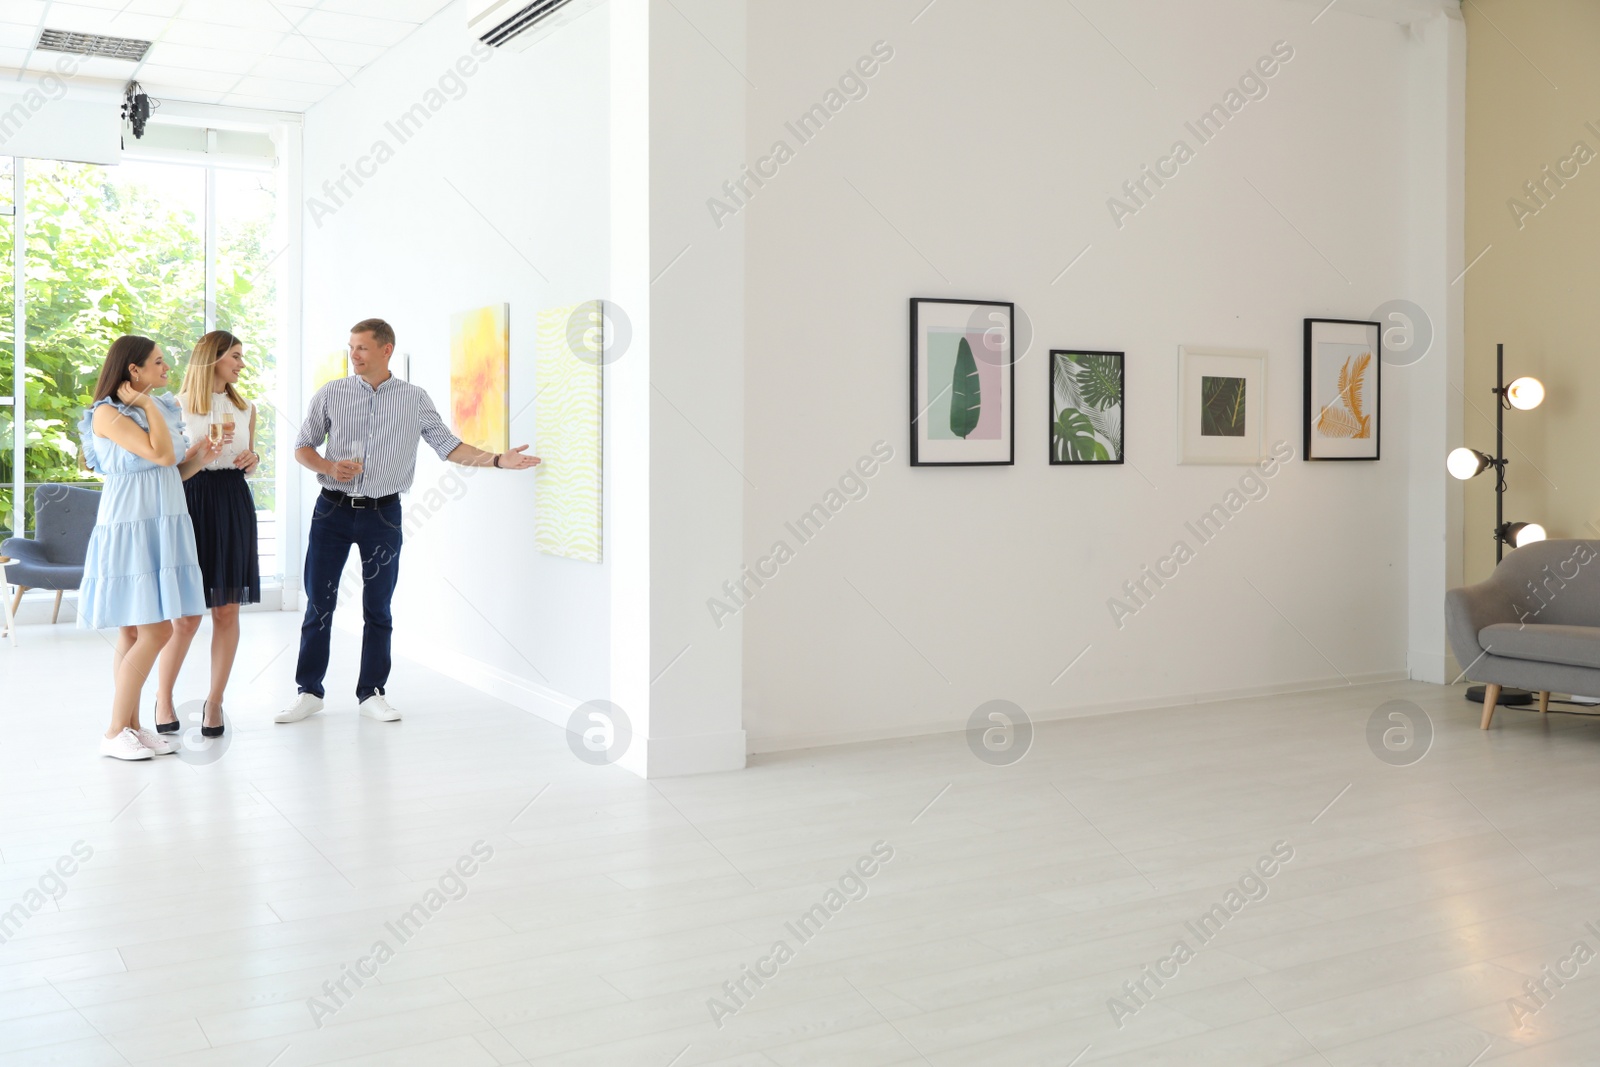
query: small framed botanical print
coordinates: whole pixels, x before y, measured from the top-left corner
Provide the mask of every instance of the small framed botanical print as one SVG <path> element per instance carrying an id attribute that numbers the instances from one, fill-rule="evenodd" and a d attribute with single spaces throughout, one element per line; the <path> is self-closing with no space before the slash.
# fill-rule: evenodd
<path id="1" fill-rule="evenodd" d="M 1013 465 L 1014 461 L 1015 307 L 1007 302 L 915 298 L 911 300 L 911 466 Z"/>
<path id="2" fill-rule="evenodd" d="M 1304 457 L 1308 460 L 1378 460 L 1380 456 L 1381 366 L 1382 324 L 1368 320 L 1304 319 Z"/>
<path id="3" fill-rule="evenodd" d="M 1051 379 L 1050 426 L 1050 464 L 1123 464 L 1124 418 L 1124 353 L 1081 350 L 1052 350 L 1050 354 Z"/>
<path id="4" fill-rule="evenodd" d="M 1219 349 L 1181 346 L 1179 352 L 1179 463 L 1184 464 L 1254 464 L 1263 458 L 1266 394 L 1266 351 L 1259 350 Z"/>

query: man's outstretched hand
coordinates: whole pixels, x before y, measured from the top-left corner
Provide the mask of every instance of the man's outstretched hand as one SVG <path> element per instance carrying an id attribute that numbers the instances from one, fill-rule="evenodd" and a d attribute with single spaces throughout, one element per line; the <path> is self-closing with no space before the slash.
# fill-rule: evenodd
<path id="1" fill-rule="evenodd" d="M 517 446 L 506 453 L 499 454 L 500 468 L 511 470 L 519 470 L 531 468 L 541 463 L 541 459 L 536 456 L 525 455 L 529 445 Z"/>

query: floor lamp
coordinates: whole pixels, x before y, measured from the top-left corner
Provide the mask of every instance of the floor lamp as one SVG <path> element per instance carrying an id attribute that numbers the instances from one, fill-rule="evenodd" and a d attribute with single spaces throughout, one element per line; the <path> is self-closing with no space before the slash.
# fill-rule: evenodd
<path id="1" fill-rule="evenodd" d="M 1495 470 L 1496 516 L 1494 533 L 1497 565 L 1502 559 L 1507 544 L 1514 548 L 1544 540 L 1547 535 L 1544 527 L 1536 523 L 1506 522 L 1504 516 L 1504 495 L 1507 490 L 1504 421 L 1508 409 L 1531 410 L 1538 407 L 1545 397 L 1545 388 L 1538 379 L 1524 376 L 1505 384 L 1504 345 L 1498 343 L 1496 382 L 1493 392 L 1496 397 L 1496 452 L 1493 457 L 1466 447 L 1454 449 L 1447 458 L 1447 468 L 1452 476 L 1465 482 L 1490 469 Z M 1513 706 L 1530 704 L 1534 696 L 1525 690 L 1504 689 L 1499 703 Z M 1481 704 L 1485 697 L 1485 686 L 1469 687 L 1466 699 Z"/>

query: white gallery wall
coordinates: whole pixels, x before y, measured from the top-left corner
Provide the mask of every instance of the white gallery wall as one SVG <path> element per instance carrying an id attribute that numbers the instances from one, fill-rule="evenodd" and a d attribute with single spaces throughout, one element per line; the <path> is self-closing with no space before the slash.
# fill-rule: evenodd
<path id="1" fill-rule="evenodd" d="M 747 68 L 736 72 L 707 49 L 705 73 L 746 94 L 748 163 L 791 149 L 745 197 L 707 188 L 707 241 L 733 212 L 746 229 L 745 560 L 751 564 L 785 541 L 794 555 L 742 605 L 712 588 L 742 623 L 745 725 L 753 751 L 962 728 L 980 703 L 1007 698 L 1039 718 L 1407 676 L 1409 644 L 1437 644 L 1422 659 L 1443 669 L 1442 634 L 1407 620 L 1444 592 L 1443 515 L 1407 516 L 1414 493 L 1444 498 L 1434 439 L 1411 431 L 1414 420 L 1442 428 L 1460 331 L 1448 284 L 1462 265 L 1440 208 L 1458 175 L 1446 57 L 1460 54 L 1458 15 L 1413 25 L 1285 0 L 1084 0 L 1070 4 L 820 0 L 811 4 L 750 4 Z M 909 468 L 907 299 L 916 296 L 1015 301 L 1033 341 L 1017 367 L 1015 467 Z M 1302 463 L 1302 318 L 1364 318 L 1395 298 L 1431 305 L 1436 348 L 1417 365 L 1384 367 L 1381 462 Z M 1180 344 L 1268 351 L 1266 437 L 1297 457 L 1233 498 L 1246 468 L 1178 465 L 1176 380 Z M 1047 464 L 1049 348 L 1126 351 L 1126 465 L 1057 467 Z M 1183 541 L 1195 558 L 1137 602 L 1124 589 Z M 1123 189 L 1182 141 L 1193 156 L 1134 201 Z M 804 544 L 789 526 L 833 491 L 847 500 Z M 1233 91 L 1242 107 L 1206 142 L 1187 126 Z M 1205 544 L 1186 526 L 1217 504 L 1239 503 L 1223 532 Z M 837 105 L 825 126 L 804 141 L 789 124 L 829 101 Z M 840 480 L 876 451 L 893 455 L 859 484 Z M 1419 195 L 1420 174 L 1438 186 L 1437 199 Z M 1116 620 L 1112 598 L 1139 610 Z M 1357 4 L 1372 12 L 1422 5 Z"/>
<path id="2" fill-rule="evenodd" d="M 512 444 L 535 443 L 535 314 L 541 309 L 604 297 L 609 275 L 609 10 L 602 6 L 527 51 L 488 50 L 466 32 L 466 4 L 453 4 L 305 115 L 305 347 L 308 375 L 322 354 L 343 348 L 351 324 L 370 315 L 387 318 L 398 332 L 397 352 L 410 353 L 411 380 L 426 388 L 448 419 L 451 313 L 500 301 L 510 303 Z M 405 500 L 409 528 L 395 603 L 397 649 L 554 720 L 564 721 L 571 701 L 604 698 L 609 690 L 610 566 L 542 555 L 533 548 L 536 474 L 488 470 L 464 472 L 422 448 L 414 490 Z M 339 611 L 341 625 L 360 626 L 359 599 L 345 595 Z M 420 103 L 428 116 L 401 128 L 401 117 Z M 367 175 L 339 190 L 338 180 L 353 169 Z"/>

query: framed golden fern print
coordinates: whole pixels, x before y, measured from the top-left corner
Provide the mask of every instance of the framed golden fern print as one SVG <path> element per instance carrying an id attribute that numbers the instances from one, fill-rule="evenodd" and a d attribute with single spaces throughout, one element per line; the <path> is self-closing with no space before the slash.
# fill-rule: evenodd
<path id="1" fill-rule="evenodd" d="M 1380 458 L 1381 368 L 1381 324 L 1375 321 L 1304 319 L 1305 357 L 1305 420 L 1304 455 L 1307 460 L 1376 460 Z"/>

